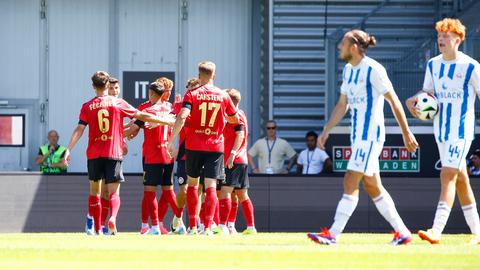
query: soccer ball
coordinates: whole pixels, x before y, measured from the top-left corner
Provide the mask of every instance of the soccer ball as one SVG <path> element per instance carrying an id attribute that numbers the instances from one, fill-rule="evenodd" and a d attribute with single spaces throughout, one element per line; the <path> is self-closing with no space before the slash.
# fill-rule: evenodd
<path id="1" fill-rule="evenodd" d="M 425 121 L 432 120 L 437 113 L 438 111 L 439 106 L 436 98 L 432 94 L 424 92 L 422 92 L 416 96 L 416 100 L 415 105 L 419 112 L 418 118 Z"/>

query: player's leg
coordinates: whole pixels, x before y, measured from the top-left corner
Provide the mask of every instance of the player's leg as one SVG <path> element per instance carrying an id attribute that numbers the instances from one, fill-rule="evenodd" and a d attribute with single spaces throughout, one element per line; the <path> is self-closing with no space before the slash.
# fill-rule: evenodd
<path id="1" fill-rule="evenodd" d="M 480 244 L 480 222 L 476 202 L 473 191 L 471 187 L 469 177 L 467 172 L 467 168 L 468 167 L 464 166 L 459 173 L 456 184 L 456 191 L 467 223 L 473 235 L 473 237 L 470 242 L 472 244 Z"/>
<path id="2" fill-rule="evenodd" d="M 110 207 L 108 189 L 107 191 L 107 187 L 104 181 L 102 181 L 101 190 L 101 205 L 102 209 L 101 216 L 101 220 L 100 220 L 103 233 L 106 234 L 108 233 L 108 230 L 106 226 L 105 227 L 107 217 L 108 217 Z"/>
<path id="3" fill-rule="evenodd" d="M 186 195 L 186 201 L 189 218 L 189 222 L 190 234 L 198 234 L 197 227 L 197 205 L 199 200 L 198 197 L 198 190 L 200 171 L 203 166 L 203 158 L 200 153 L 194 151 L 190 151 L 186 150 L 186 165 L 187 179 L 188 185 Z"/>
<path id="4" fill-rule="evenodd" d="M 105 160 L 105 181 L 107 185 L 107 189 L 109 194 L 110 216 L 108 223 L 108 234 L 117 234 L 116 220 L 120 207 L 121 203 L 120 194 L 120 186 L 121 182 L 124 182 L 124 178 L 122 168 L 122 161 L 114 160 Z"/>
<path id="5" fill-rule="evenodd" d="M 177 170 L 176 174 L 179 187 L 178 191 L 176 195 L 176 206 L 178 210 L 172 221 L 172 228 L 174 232 L 178 234 L 182 234 L 186 233 L 185 225 L 184 225 L 182 217 L 186 202 L 187 180 L 185 169 L 185 160 L 181 160 L 177 162 Z"/>
<path id="6" fill-rule="evenodd" d="M 460 164 L 462 162 L 460 158 L 455 158 L 451 155 L 449 150 L 458 143 L 443 142 L 445 143 L 438 143 L 439 153 L 442 165 L 440 176 L 441 188 L 440 196 L 435 215 L 432 228 L 425 231 L 421 230 L 417 233 L 421 239 L 429 242 L 435 244 L 440 242 L 441 235 L 445 227 L 451 211 L 454 202 L 456 190 L 456 184 L 458 176 Z M 460 145 L 464 146 L 464 142 Z"/>
<path id="7" fill-rule="evenodd" d="M 215 210 L 213 218 L 212 229 L 218 226 L 219 222 L 220 222 L 220 205 L 219 201 L 220 195 L 221 194 L 222 182 L 224 180 L 218 179 L 217 178 L 216 195 L 215 206 Z"/>
<path id="8" fill-rule="evenodd" d="M 89 190 L 88 207 L 88 216 L 93 219 L 91 226 L 86 232 L 89 235 L 98 234 L 102 234 L 101 227 L 101 221 L 100 223 L 101 215 L 101 202 L 100 198 L 101 190 L 101 186 L 102 180 L 90 180 Z M 86 224 L 88 225 L 88 219 Z"/>
<path id="9" fill-rule="evenodd" d="M 232 193 L 234 189 L 233 187 L 229 185 L 229 181 L 227 180 L 226 184 L 222 186 L 220 194 L 219 207 L 219 220 L 218 233 L 225 234 L 230 234 L 230 233 L 227 227 L 228 218 L 231 210 L 232 205 L 231 194 Z"/>
<path id="10" fill-rule="evenodd" d="M 236 219 L 237 215 L 239 202 L 235 191 L 235 189 L 231 195 L 231 198 L 232 204 L 230 212 L 227 223 L 227 226 L 229 230 L 230 234 L 236 234 L 237 232 L 235 226 Z"/>
<path id="11" fill-rule="evenodd" d="M 102 180 L 104 177 L 104 160 L 100 159 L 93 159 L 91 160 L 87 160 L 87 164 L 89 183 L 88 211 L 85 232 L 89 235 L 93 235 L 97 233 L 101 233 L 101 198 L 100 200 Z"/>
<path id="12" fill-rule="evenodd" d="M 257 232 L 254 221 L 254 208 L 250 198 L 248 195 L 248 187 L 243 188 L 235 190 L 240 203 L 242 206 L 242 210 L 247 226 L 246 230 L 243 231 L 243 234 L 247 235 L 248 234 L 256 234 Z"/>
<path id="13" fill-rule="evenodd" d="M 394 245 L 408 244 L 412 240 L 411 233 L 407 228 L 399 215 L 397 211 L 393 200 L 390 195 L 385 189 L 381 183 L 381 181 L 379 173 L 375 173 L 371 176 L 365 176 L 363 181 L 365 190 L 370 196 L 381 215 L 386 219 L 393 228 L 395 232 L 394 240 L 390 243 Z"/>
<path id="14" fill-rule="evenodd" d="M 156 197 L 156 185 L 151 184 L 151 181 L 148 181 L 147 178 L 144 178 L 144 190 L 142 202 L 142 212 L 141 217 L 142 221 L 140 233 L 143 235 L 149 233 L 151 229 L 148 222 L 150 216 L 151 225 L 159 230 L 158 226 L 159 222 L 158 215 L 158 205 Z M 151 230 L 154 231 L 155 229 Z"/>
<path id="15" fill-rule="evenodd" d="M 358 203 L 359 197 L 359 184 L 363 176 L 363 172 L 360 172 L 349 170 L 345 174 L 343 183 L 344 187 L 344 193 L 342 197 L 337 206 L 334 218 L 334 222 L 329 229 L 323 229 L 323 231 L 317 234 L 310 233 L 308 236 L 311 240 L 319 244 L 327 244 L 325 245 L 335 244 L 338 238 L 343 231 L 350 217 L 353 213 Z"/>
<path id="16" fill-rule="evenodd" d="M 224 160 L 223 153 L 208 153 L 205 157 L 204 169 L 205 179 L 205 235 L 212 235 L 211 227 L 213 220 L 213 214 L 214 216 L 217 200 L 216 189 L 217 183 L 217 179 L 222 179 L 224 174 Z"/>

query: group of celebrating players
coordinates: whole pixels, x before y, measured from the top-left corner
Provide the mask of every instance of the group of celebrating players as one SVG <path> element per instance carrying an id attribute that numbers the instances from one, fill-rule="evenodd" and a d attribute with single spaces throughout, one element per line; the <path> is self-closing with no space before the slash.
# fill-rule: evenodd
<path id="1" fill-rule="evenodd" d="M 174 213 L 173 233 L 199 234 L 211 235 L 215 232 L 222 234 L 236 233 L 234 223 L 239 201 L 247 223 L 246 235 L 256 233 L 252 204 L 248 196 L 247 149 L 248 126 L 245 114 L 237 108 L 241 99 L 239 91 L 233 89 L 221 90 L 213 85 L 215 66 L 212 62 L 201 62 L 199 66 L 199 77 L 189 80 L 183 102 L 178 95 L 173 105 L 168 102 L 173 83 L 164 77 L 149 86 L 149 100 L 137 110 L 118 97 L 118 90 L 108 96 L 108 89 L 118 87 L 105 72 L 96 72 L 91 79 L 97 96 L 82 106 L 79 123 L 73 134 L 65 155 L 68 163 L 70 152 L 81 136 L 86 126 L 90 124 L 87 154 L 90 185 L 89 207 L 86 230 L 88 234 L 101 234 L 109 210 L 110 214 L 106 234 L 116 234 L 116 218 L 120 204 L 119 185 L 122 180 L 121 163 L 124 152 L 124 136 L 133 139 L 140 128 L 144 129 L 143 160 L 145 189 L 142 204 L 142 234 L 168 234 L 162 223 L 169 204 Z M 332 226 L 319 233 L 311 233 L 307 236 L 318 244 L 335 244 L 358 204 L 360 181 L 381 214 L 393 228 L 395 232 L 391 245 L 404 245 L 412 242 L 412 235 L 397 212 L 393 199 L 381 183 L 378 158 L 385 142 L 385 130 L 383 108 L 385 99 L 389 103 L 402 132 L 404 143 L 409 152 L 417 151 L 418 144 L 408 125 L 404 110 L 382 65 L 365 54 L 368 47 L 376 45 L 376 39 L 360 29 L 346 32 L 338 47 L 341 59 L 347 62 L 342 75 L 343 81 L 338 102 L 316 143 L 323 149 L 330 133 L 350 108 L 352 153 L 344 179 L 344 193 L 337 207 Z M 466 221 L 472 233 L 471 244 L 480 244 L 480 222 L 474 195 L 469 182 L 465 160 L 474 136 L 475 126 L 474 104 L 476 95 L 480 95 L 480 64 L 457 49 L 465 38 L 465 28 L 459 20 L 447 18 L 436 23 L 440 55 L 428 61 L 423 90 L 435 96 L 439 104 L 439 111 L 434 120 L 434 131 L 442 164 L 441 179 L 441 193 L 432 228 L 418 233 L 420 238 L 434 244 L 439 242 L 457 193 Z M 178 194 L 174 194 L 172 182 L 173 156 L 177 161 L 177 174 L 180 186 Z M 415 95 L 405 102 L 411 114 L 418 118 Z M 188 231 L 181 218 L 185 204 L 188 212 Z M 156 185 L 162 185 L 162 194 L 157 204 Z M 136 118 L 134 122 L 124 126 L 123 117 Z M 174 149 L 175 139 L 180 136 L 179 148 Z"/>
<path id="2" fill-rule="evenodd" d="M 67 165 L 70 159 L 70 152 L 81 137 L 87 125 L 89 126 L 89 137 L 87 149 L 87 164 L 90 187 L 88 202 L 88 212 L 85 231 L 88 235 L 117 234 L 116 218 L 120 207 L 120 183 L 124 181 L 122 166 L 123 157 L 127 152 L 125 138 L 132 140 L 143 128 L 144 140 L 142 151 L 143 179 L 144 191 L 141 207 L 141 234 L 199 234 L 212 235 L 216 233 L 224 235 L 236 234 L 235 223 L 239 203 L 241 204 L 247 226 L 243 234 L 256 234 L 253 205 L 248 195 L 249 183 L 247 169 L 248 124 L 244 112 L 238 109 L 241 98 L 240 92 L 235 89 L 221 90 L 213 84 L 215 77 L 215 66 L 213 62 L 206 61 L 199 63 L 199 77 L 188 80 L 184 101 L 178 94 L 173 105 L 169 101 L 174 82 L 166 78 L 162 77 L 149 85 L 149 100 L 143 103 L 136 109 L 119 97 L 119 81 L 103 71 L 96 72 L 92 77 L 92 84 L 96 94 L 94 98 L 82 105 L 78 124 L 73 133 L 64 158 Z M 174 216 L 171 233 L 164 227 L 163 222 L 170 205 Z M 179 190 L 176 195 L 173 186 L 173 171 L 175 159 L 177 163 L 177 178 L 179 185 Z M 185 205 L 188 212 L 188 231 L 183 222 L 182 216 Z M 156 193 L 158 184 L 162 187 L 162 193 L 158 201 Z M 128 123 L 122 122 L 125 117 L 134 119 Z M 174 147 L 177 136 L 180 137 L 178 147 Z"/>

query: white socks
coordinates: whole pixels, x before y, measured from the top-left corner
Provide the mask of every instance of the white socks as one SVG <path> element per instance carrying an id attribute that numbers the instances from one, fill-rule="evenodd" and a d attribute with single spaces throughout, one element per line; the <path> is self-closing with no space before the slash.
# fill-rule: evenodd
<path id="1" fill-rule="evenodd" d="M 438 204 L 432 228 L 436 233 L 440 234 L 443 232 L 451 211 L 451 209 L 444 201 L 440 201 Z M 477 215 L 478 217 L 478 212 Z"/>
<path id="2" fill-rule="evenodd" d="M 393 200 L 387 191 L 383 191 L 377 198 L 373 198 L 375 205 L 380 213 L 387 221 L 392 226 L 395 231 L 400 233 L 403 235 L 411 235 L 410 231 L 407 228 L 403 222 L 396 209 Z"/>
<path id="3" fill-rule="evenodd" d="M 347 194 L 343 194 L 342 198 L 339 202 L 335 213 L 334 222 L 329 230 L 333 237 L 337 238 L 341 233 L 344 229 L 350 217 L 354 211 L 358 204 L 359 197 Z"/>
<path id="4" fill-rule="evenodd" d="M 473 204 L 462 206 L 462 209 L 467 223 L 470 229 L 472 234 L 480 237 L 480 222 L 476 204 L 474 202 Z M 437 211 L 438 213 L 438 208 Z"/>

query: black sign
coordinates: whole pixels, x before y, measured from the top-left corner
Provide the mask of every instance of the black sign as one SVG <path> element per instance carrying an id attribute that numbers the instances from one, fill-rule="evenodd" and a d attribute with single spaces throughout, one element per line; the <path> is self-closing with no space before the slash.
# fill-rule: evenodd
<path id="1" fill-rule="evenodd" d="M 123 85 L 122 89 L 123 93 L 123 98 L 129 103 L 135 107 L 137 107 L 142 103 L 148 100 L 148 88 L 149 84 L 153 82 L 157 79 L 161 77 L 165 77 L 173 81 L 174 85 L 169 101 L 173 103 L 175 95 L 175 72 L 162 72 L 140 71 L 123 71 Z"/>

